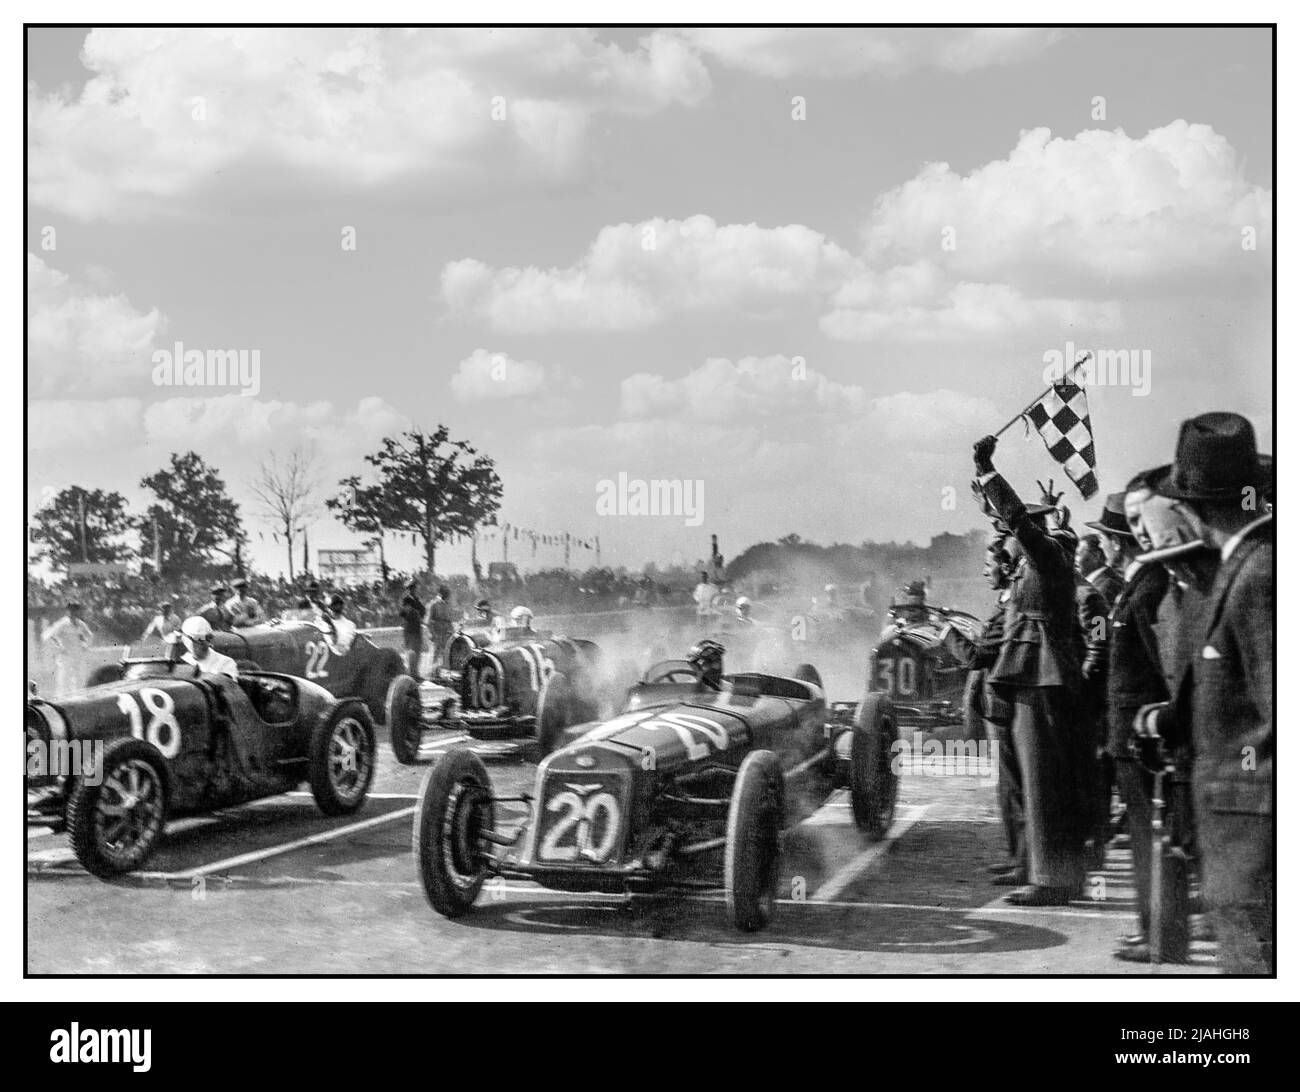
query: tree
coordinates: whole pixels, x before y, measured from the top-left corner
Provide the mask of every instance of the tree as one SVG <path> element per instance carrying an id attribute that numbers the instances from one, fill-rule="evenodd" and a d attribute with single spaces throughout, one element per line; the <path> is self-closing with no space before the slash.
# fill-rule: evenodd
<path id="1" fill-rule="evenodd" d="M 35 513 L 31 539 L 41 545 L 36 553 L 58 569 L 75 562 L 114 562 L 124 560 L 131 551 L 120 539 L 132 528 L 125 499 L 120 493 L 72 486 L 61 491 Z"/>
<path id="2" fill-rule="evenodd" d="M 250 486 L 259 501 L 266 516 L 284 537 L 288 556 L 288 573 L 291 580 L 294 576 L 293 547 L 296 533 L 319 513 L 318 496 L 320 485 L 316 455 L 310 447 L 296 447 L 283 458 L 273 452 L 269 459 L 260 463 L 257 476 Z"/>
<path id="3" fill-rule="evenodd" d="M 361 486 L 360 477 L 355 475 L 339 481 L 340 494 L 326 500 L 325 505 L 346 528 L 354 532 L 372 536 L 364 541 L 366 546 L 378 546 L 382 578 L 387 582 L 388 570 L 384 548 L 384 534 L 386 522 L 393 514 L 386 500 L 383 488 L 377 485 Z"/>
<path id="4" fill-rule="evenodd" d="M 365 459 L 378 470 L 388 518 L 384 525 L 389 530 L 414 532 L 424 541 L 427 573 L 433 575 L 436 545 L 458 535 L 469 535 L 484 522 L 490 522 L 498 511 L 502 488 L 492 460 L 464 441 L 451 441 L 447 427 L 440 424 L 432 434 L 416 429 L 405 433 L 397 439 L 385 438 L 381 450 Z"/>
<path id="5" fill-rule="evenodd" d="M 158 558 L 161 570 L 169 573 L 201 570 L 217 563 L 217 555 L 222 555 L 239 568 L 242 564 L 243 547 L 247 541 L 236 502 L 228 496 L 223 480 L 196 452 L 189 452 L 183 455 L 171 454 L 169 466 L 141 480 L 140 486 L 151 491 L 157 499 L 138 522 L 142 543 L 142 556 Z"/>

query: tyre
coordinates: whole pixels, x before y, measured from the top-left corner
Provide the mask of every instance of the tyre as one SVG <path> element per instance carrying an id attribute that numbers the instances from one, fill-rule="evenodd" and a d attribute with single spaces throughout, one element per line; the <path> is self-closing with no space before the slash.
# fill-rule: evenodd
<path id="1" fill-rule="evenodd" d="M 364 804 L 375 771 L 376 747 L 374 726 L 368 709 L 360 699 L 345 699 L 336 703 L 321 719 L 313 731 L 309 747 L 309 784 L 317 805 L 324 814 L 334 816 L 354 813 Z"/>
<path id="2" fill-rule="evenodd" d="M 555 671 L 544 684 L 538 699 L 537 714 L 537 747 L 539 759 L 548 755 L 558 747 L 562 739 L 564 729 L 577 721 L 574 708 L 576 704 L 567 676 Z"/>
<path id="3" fill-rule="evenodd" d="M 388 723 L 388 699 L 392 683 L 400 676 L 406 674 L 405 665 L 400 655 L 394 649 L 382 649 L 377 659 L 366 671 L 363 697 L 376 724 Z"/>
<path id="4" fill-rule="evenodd" d="M 494 827 L 494 811 L 487 769 L 480 758 L 468 750 L 451 750 L 442 755 L 425 776 L 413 826 L 413 846 L 420 880 L 429 904 L 444 917 L 456 918 L 466 914 L 473 905 L 489 872 L 485 858 L 483 834 Z"/>
<path id="5" fill-rule="evenodd" d="M 824 691 L 824 688 L 821 677 L 816 667 L 809 663 L 802 663 L 795 669 L 794 678 L 799 681 L 813 685 Z"/>
<path id="6" fill-rule="evenodd" d="M 120 664 L 106 664 L 94 669 L 90 674 L 86 682 L 87 688 L 101 685 L 112 682 L 120 681 L 124 676 L 124 667 Z"/>
<path id="7" fill-rule="evenodd" d="M 155 749 L 140 739 L 116 739 L 105 747 L 100 778 L 97 785 L 79 777 L 71 793 L 67 813 L 69 841 L 79 863 L 90 873 L 105 879 L 141 868 L 162 838 L 167 811 L 167 792 L 164 762 Z"/>
<path id="8" fill-rule="evenodd" d="M 410 675 L 398 674 L 389 684 L 384 704 L 385 712 L 384 718 L 388 728 L 392 750 L 399 763 L 407 766 L 417 763 L 423 734 L 422 711 L 418 684 Z"/>
<path id="9" fill-rule="evenodd" d="M 891 705 L 887 696 L 879 693 L 868 693 L 857 709 L 850 749 L 850 794 L 853 817 L 858 827 L 872 843 L 884 838 L 892 821 L 897 800 L 898 777 L 893 768 L 893 744 L 897 738 Z"/>
<path id="10" fill-rule="evenodd" d="M 778 759 L 772 751 L 760 750 L 749 753 L 741 765 L 733 787 L 727 821 L 724 867 L 724 887 L 728 912 L 735 927 L 748 933 L 764 928 L 770 923 L 775 903 L 780 861 L 780 837 L 784 816 L 784 780 Z"/>

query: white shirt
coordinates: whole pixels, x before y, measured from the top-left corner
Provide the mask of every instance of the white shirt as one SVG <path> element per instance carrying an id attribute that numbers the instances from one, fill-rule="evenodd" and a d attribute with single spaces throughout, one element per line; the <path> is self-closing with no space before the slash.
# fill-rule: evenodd
<path id="1" fill-rule="evenodd" d="M 161 638 L 165 639 L 168 635 L 180 631 L 181 621 L 178 615 L 173 613 L 165 617 L 159 612 L 153 619 L 142 635 L 142 640 L 147 640 L 154 632 Z"/>
<path id="2" fill-rule="evenodd" d="M 693 598 L 697 605 L 697 614 L 710 614 L 713 601 L 717 594 L 717 588 L 710 583 L 702 582 L 694 589 Z"/>
<path id="3" fill-rule="evenodd" d="M 48 627 L 43 636 L 43 640 L 54 645 L 60 655 L 78 654 L 89 648 L 92 640 L 92 634 L 84 619 L 73 619 L 65 614 Z"/>
<path id="4" fill-rule="evenodd" d="M 183 654 L 182 661 L 197 667 L 202 675 L 226 676 L 232 679 L 238 679 L 238 671 L 236 661 L 230 657 L 210 649 L 206 658 L 202 661 L 197 660 L 190 651 Z"/>
<path id="5" fill-rule="evenodd" d="M 235 595 L 225 601 L 224 606 L 233 619 L 233 624 L 237 626 L 246 626 L 255 624 L 260 619 L 260 607 L 256 600 L 250 597 Z"/>
<path id="6" fill-rule="evenodd" d="M 340 616 L 329 619 L 333 626 L 333 636 L 326 628 L 325 637 L 335 655 L 342 656 L 346 655 L 355 639 L 357 632 L 357 625 L 345 617 Z"/>
<path id="7" fill-rule="evenodd" d="M 1227 561 L 1237 547 L 1252 531 L 1273 519 L 1272 513 L 1266 513 L 1265 515 L 1248 524 L 1228 539 L 1222 546 L 1221 555 L 1223 561 Z"/>

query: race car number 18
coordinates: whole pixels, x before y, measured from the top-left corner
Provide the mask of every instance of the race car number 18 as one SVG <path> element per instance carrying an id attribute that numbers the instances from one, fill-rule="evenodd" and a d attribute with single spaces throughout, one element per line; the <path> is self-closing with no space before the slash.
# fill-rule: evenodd
<path id="1" fill-rule="evenodd" d="M 144 687 L 136 695 L 120 694 L 117 701 L 117 708 L 128 717 L 132 736 L 147 742 L 155 747 L 167 758 L 174 758 L 181 750 L 181 732 L 175 713 L 174 703 L 167 692 L 151 687 Z M 143 712 L 148 712 L 150 716 L 147 726 L 144 721 Z"/>

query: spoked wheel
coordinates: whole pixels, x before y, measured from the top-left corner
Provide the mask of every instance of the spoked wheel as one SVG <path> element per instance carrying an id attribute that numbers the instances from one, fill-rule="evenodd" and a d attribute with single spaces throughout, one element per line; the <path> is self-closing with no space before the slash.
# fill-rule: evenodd
<path id="1" fill-rule="evenodd" d="M 375 733 L 368 709 L 361 700 L 350 699 L 340 702 L 324 717 L 314 730 L 309 750 L 309 783 L 317 804 L 325 815 L 341 815 L 355 812 L 364 804 L 375 770 Z"/>
<path id="2" fill-rule="evenodd" d="M 420 879 L 428 901 L 436 911 L 448 918 L 461 917 L 472 907 L 489 873 L 486 833 L 494 828 L 494 813 L 489 776 L 481 758 L 466 749 L 446 752 L 426 774 L 413 827 L 413 845 Z"/>
<path id="3" fill-rule="evenodd" d="M 119 739 L 108 746 L 103 757 L 102 776 L 95 785 L 83 776 L 72 791 L 68 809 L 69 840 L 79 862 L 90 873 L 102 877 L 118 876 L 140 867 L 155 848 L 163 832 L 167 808 L 166 785 L 155 751 L 141 740 Z"/>

